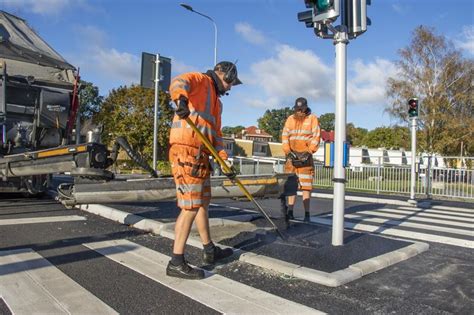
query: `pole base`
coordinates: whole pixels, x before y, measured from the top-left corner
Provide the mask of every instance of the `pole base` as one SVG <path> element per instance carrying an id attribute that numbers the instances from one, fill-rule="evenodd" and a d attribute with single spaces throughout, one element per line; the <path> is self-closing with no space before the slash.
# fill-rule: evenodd
<path id="1" fill-rule="evenodd" d="M 414 205 L 417 205 L 417 200 L 415 199 L 408 199 L 407 202 Z"/>

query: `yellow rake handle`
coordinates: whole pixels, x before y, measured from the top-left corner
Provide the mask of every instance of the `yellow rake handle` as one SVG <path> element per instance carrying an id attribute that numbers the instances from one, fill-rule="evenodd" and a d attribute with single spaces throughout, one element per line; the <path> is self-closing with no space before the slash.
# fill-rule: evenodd
<path id="1" fill-rule="evenodd" d="M 207 148 L 223 170 L 227 173 L 229 173 L 232 171 L 222 158 L 219 156 L 217 151 L 210 142 L 208 138 L 201 132 L 190 118 L 191 117 L 187 117 L 186 121 L 204 144 L 206 148 Z M 274 222 L 260 205 L 253 197 L 237 177 L 232 181 L 241 189 L 244 194 L 256 207 L 264 216 L 271 224 L 282 239 L 286 239 L 285 238 Z"/>

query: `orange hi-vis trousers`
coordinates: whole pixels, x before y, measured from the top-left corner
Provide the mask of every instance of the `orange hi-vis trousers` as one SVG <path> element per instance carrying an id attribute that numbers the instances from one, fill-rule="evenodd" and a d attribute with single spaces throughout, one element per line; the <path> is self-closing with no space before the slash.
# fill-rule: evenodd
<path id="1" fill-rule="evenodd" d="M 210 173 L 211 173 L 209 161 L 209 156 L 197 148 L 188 146 L 178 145 L 171 145 L 169 155 L 172 172 L 176 186 L 177 206 L 184 210 L 191 210 L 208 206 L 211 198 Z"/>
<path id="2" fill-rule="evenodd" d="M 298 179 L 298 189 L 307 191 L 311 191 L 312 189 L 313 178 L 315 173 L 314 170 L 314 166 L 299 167 L 297 168 L 293 166 L 291 159 L 287 159 L 285 166 L 285 173 L 294 173 L 297 175 Z"/>

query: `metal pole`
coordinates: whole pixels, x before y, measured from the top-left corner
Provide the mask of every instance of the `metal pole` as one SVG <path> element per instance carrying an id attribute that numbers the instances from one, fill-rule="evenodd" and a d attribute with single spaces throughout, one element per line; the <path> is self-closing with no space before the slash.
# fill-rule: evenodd
<path id="1" fill-rule="evenodd" d="M 80 116 L 80 112 L 78 109 L 78 113 L 76 115 L 76 144 L 80 144 L 81 142 L 81 125 Z M 80 110 L 80 107 L 79 108 Z"/>
<path id="2" fill-rule="evenodd" d="M 334 36 L 334 40 L 336 55 L 336 90 L 335 101 L 336 105 L 335 114 L 335 146 L 334 169 L 334 189 L 333 212 L 332 241 L 332 245 L 337 246 L 343 245 L 344 217 L 345 185 L 345 169 L 343 165 L 343 146 L 346 139 L 346 106 L 347 92 L 346 87 L 347 75 L 346 68 L 347 60 L 346 55 L 348 40 L 348 36 L 345 27 L 341 27 Z"/>
<path id="3" fill-rule="evenodd" d="M 416 133 L 417 119 L 418 118 L 414 117 L 411 120 L 411 154 L 412 158 L 411 165 L 411 174 L 410 195 L 410 199 L 411 201 L 415 201 L 415 196 L 416 174 L 415 170 L 416 156 Z"/>
<path id="4" fill-rule="evenodd" d="M 159 91 L 159 86 L 160 76 L 159 71 L 160 59 L 160 55 L 156 53 L 155 68 L 155 81 L 154 79 L 155 85 L 154 108 L 154 123 L 153 146 L 153 170 L 157 171 L 157 154 L 158 156 L 157 148 L 157 144 L 158 122 L 158 113 Z"/>
<path id="5" fill-rule="evenodd" d="M 217 26 L 213 19 L 212 21 L 214 25 L 215 33 L 214 50 L 214 65 L 218 64 L 217 63 L 217 37 L 218 35 L 217 30 Z"/>

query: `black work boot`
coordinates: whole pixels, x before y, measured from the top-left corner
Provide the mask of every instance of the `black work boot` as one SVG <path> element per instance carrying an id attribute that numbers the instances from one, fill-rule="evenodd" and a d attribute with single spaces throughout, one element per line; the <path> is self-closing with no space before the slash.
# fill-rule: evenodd
<path id="1" fill-rule="evenodd" d="M 173 265 L 170 261 L 166 269 L 166 273 L 168 276 L 186 279 L 193 279 L 197 280 L 205 278 L 205 274 L 203 270 L 195 268 L 192 268 L 192 267 L 188 265 L 186 261 L 182 262 L 184 263 L 177 265 Z"/>
<path id="2" fill-rule="evenodd" d="M 310 222 L 310 216 L 308 212 L 305 212 L 304 221 L 305 222 Z"/>
<path id="3" fill-rule="evenodd" d="M 232 248 L 225 248 L 223 249 L 217 246 L 212 246 L 212 248 L 207 250 L 205 248 L 203 251 L 203 259 L 206 263 L 211 264 L 212 264 L 219 260 L 229 257 L 233 255 L 233 252 Z"/>
<path id="4" fill-rule="evenodd" d="M 294 217 L 293 210 L 289 210 L 288 212 L 288 216 L 289 220 L 294 220 Z"/>

